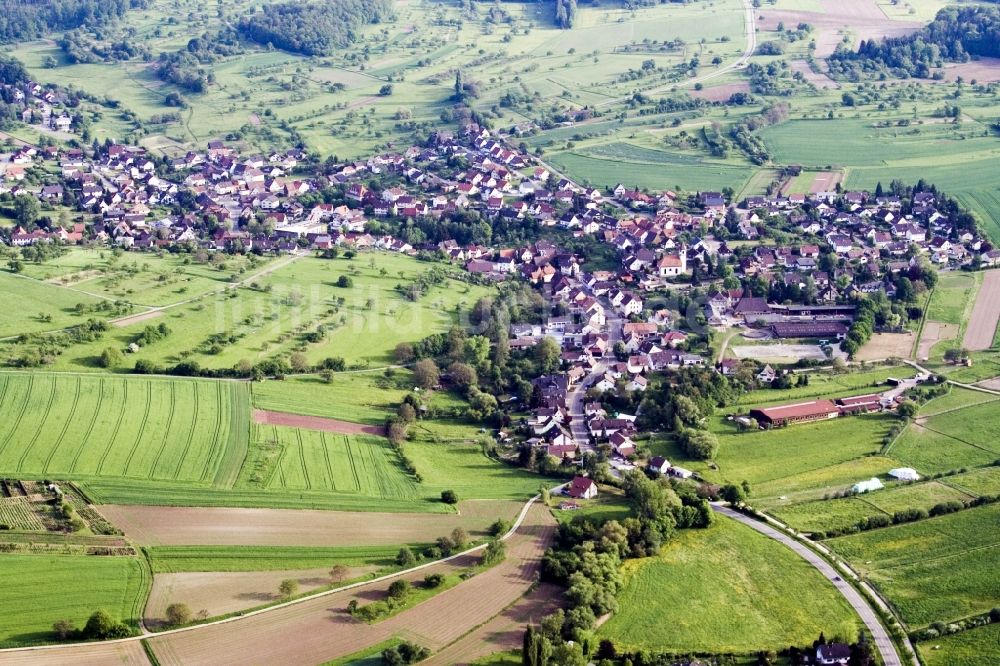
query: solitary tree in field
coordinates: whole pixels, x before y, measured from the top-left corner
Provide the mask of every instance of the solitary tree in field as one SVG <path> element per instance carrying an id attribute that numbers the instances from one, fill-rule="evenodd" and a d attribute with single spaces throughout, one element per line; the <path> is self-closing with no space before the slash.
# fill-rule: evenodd
<path id="1" fill-rule="evenodd" d="M 180 626 L 190 622 L 192 614 L 190 609 L 185 603 L 173 603 L 168 606 L 166 610 L 166 618 L 169 625 L 174 626 Z"/>
<path id="2" fill-rule="evenodd" d="M 298 590 L 298 582 L 294 579 L 284 579 L 279 586 L 279 591 L 282 596 L 286 598 L 293 596 Z"/>
<path id="3" fill-rule="evenodd" d="M 454 490 L 443 490 L 441 494 L 441 499 L 443 503 L 450 504 L 457 504 L 458 500 L 458 497 Z"/>
<path id="4" fill-rule="evenodd" d="M 335 583 L 339 584 L 346 578 L 349 573 L 349 567 L 342 564 L 337 564 L 330 569 L 330 577 Z"/>

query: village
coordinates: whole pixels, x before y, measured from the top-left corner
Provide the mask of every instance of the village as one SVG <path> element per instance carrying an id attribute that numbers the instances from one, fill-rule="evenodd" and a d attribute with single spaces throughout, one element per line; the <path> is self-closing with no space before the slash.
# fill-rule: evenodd
<path id="1" fill-rule="evenodd" d="M 61 205 L 85 214 L 62 226 L 45 217 L 13 228 L 4 241 L 21 249 L 38 243 L 99 244 L 134 251 L 256 253 L 271 254 L 375 249 L 449 261 L 487 283 L 521 278 L 540 290 L 554 313 L 541 325 L 512 324 L 510 348 L 525 350 L 550 337 L 561 347 L 561 371 L 534 379 L 540 398 L 519 435 L 531 446 L 563 464 L 581 464 L 585 454 L 603 450 L 616 474 L 632 468 L 638 454 L 636 416 L 604 408 L 600 394 L 644 392 L 653 374 L 690 367 L 711 367 L 726 377 L 747 368 L 758 387 L 786 383 L 796 362 L 842 363 L 850 357 L 841 347 L 855 322 L 858 296 L 882 293 L 888 302 L 912 300 L 912 282 L 932 271 L 998 264 L 1000 254 L 968 228 L 959 228 L 954 209 L 939 209 L 939 193 L 916 191 L 905 211 L 900 194 L 832 192 L 803 196 L 753 196 L 734 202 L 717 192 L 652 194 L 620 185 L 607 192 L 578 185 L 509 145 L 508 137 L 471 124 L 458 133 L 436 131 L 425 144 L 347 164 L 316 163 L 301 150 L 245 156 L 221 139 L 172 160 L 114 142 L 74 148 L 22 145 L 3 157 L 0 196 L 36 198 L 41 206 Z M 738 418 L 744 426 L 766 428 L 895 408 L 903 389 L 752 410 Z M 431 238 L 412 222 L 477 219 L 478 238 Z M 490 241 L 489 226 L 529 225 L 551 239 L 507 246 Z M 57 119 L 52 92 L 33 84 L 18 92 L 26 110 Z M 607 248 L 615 264 L 591 269 L 585 257 L 560 246 L 584 239 Z M 686 479 L 693 473 L 656 455 L 646 460 L 646 471 Z M 736 333 L 746 342 L 730 356 L 704 342 Z M 592 498 L 597 485 L 581 476 L 567 487 L 572 498 Z M 880 328 L 898 331 L 905 327 L 897 310 Z M 792 350 L 775 369 L 766 359 L 778 355 L 770 350 Z M 778 245 L 769 229 L 786 229 Z"/>

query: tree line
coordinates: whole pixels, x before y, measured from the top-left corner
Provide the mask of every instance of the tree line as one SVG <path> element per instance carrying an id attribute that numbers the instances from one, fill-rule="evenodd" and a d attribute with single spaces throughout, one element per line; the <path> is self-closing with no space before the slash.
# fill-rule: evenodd
<path id="1" fill-rule="evenodd" d="M 841 44 L 828 61 L 832 73 L 857 80 L 866 74 L 876 73 L 886 76 L 908 76 L 920 78 L 940 78 L 940 73 L 932 72 L 932 68 L 939 68 L 946 62 L 966 62 L 974 56 L 995 57 L 1000 56 L 1000 8 L 977 6 L 971 7 L 942 9 L 930 24 L 912 35 L 881 40 L 862 40 L 856 52 Z"/>
<path id="2" fill-rule="evenodd" d="M 338 48 L 345 47 L 357 41 L 359 28 L 366 24 L 380 23 L 394 18 L 393 0 L 330 0 L 322 3 L 286 2 L 265 6 L 262 12 L 255 13 L 241 20 L 237 27 L 242 36 L 261 45 L 268 45 L 284 50 L 307 55 L 330 55 Z"/>

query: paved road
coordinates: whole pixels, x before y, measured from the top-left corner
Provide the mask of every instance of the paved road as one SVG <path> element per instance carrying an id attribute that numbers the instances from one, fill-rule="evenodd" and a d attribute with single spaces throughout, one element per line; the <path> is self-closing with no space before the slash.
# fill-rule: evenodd
<path id="1" fill-rule="evenodd" d="M 582 379 L 568 395 L 568 407 L 571 419 L 570 428 L 574 441 L 580 449 L 581 454 L 594 451 L 595 447 L 591 445 L 588 430 L 586 426 L 584 411 L 587 390 L 605 374 L 616 359 L 610 357 L 600 359 L 588 375 Z M 616 343 L 622 339 L 622 328 L 624 321 L 606 298 L 596 297 L 586 285 L 581 285 L 582 289 L 589 295 L 599 299 L 606 312 L 606 328 L 609 336 L 608 347 L 610 351 Z"/>
<path id="2" fill-rule="evenodd" d="M 815 568 L 836 587 L 861 618 L 873 637 L 876 648 L 880 652 L 884 666 L 904 666 L 891 639 L 879 618 L 864 597 L 850 584 L 842 579 L 841 574 L 830 564 L 802 543 L 768 525 L 727 507 L 713 504 L 713 510 L 737 521 L 781 543 L 798 554 Z"/>

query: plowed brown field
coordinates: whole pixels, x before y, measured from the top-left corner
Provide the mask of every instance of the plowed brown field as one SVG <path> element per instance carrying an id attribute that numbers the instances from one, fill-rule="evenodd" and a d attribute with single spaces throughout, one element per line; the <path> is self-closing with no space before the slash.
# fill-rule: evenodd
<path id="1" fill-rule="evenodd" d="M 482 536 L 497 518 L 512 519 L 521 508 L 522 503 L 502 500 L 472 500 L 460 502 L 458 514 L 347 512 L 305 510 L 142 506 L 138 505 L 102 505 L 97 508 L 107 519 L 124 531 L 129 538 L 143 545 L 227 545 L 266 546 L 289 545 L 312 546 L 367 546 L 430 542 L 460 526 L 475 536 Z"/>
<path id="2" fill-rule="evenodd" d="M 363 425 L 355 423 L 333 419 L 262 410 L 254 410 L 253 414 L 254 422 L 260 424 L 283 426 L 343 434 L 365 434 L 381 436 L 385 434 L 385 429 L 380 426 Z"/>
<path id="3" fill-rule="evenodd" d="M 81 644 L 42 649 L 28 649 L 0 653 L 0 663 L 4 666 L 65 666 L 71 664 L 75 666 L 150 666 L 150 663 L 139 640 L 116 643 Z"/>
<path id="4" fill-rule="evenodd" d="M 278 588 L 283 580 L 291 578 L 297 580 L 300 592 L 305 593 L 330 584 L 329 567 L 320 569 L 237 572 L 193 572 L 156 574 L 144 615 L 146 625 L 152 629 L 165 621 L 167 607 L 173 603 L 185 603 L 195 613 L 205 610 L 210 618 L 259 606 L 280 600 Z M 354 579 L 373 571 L 376 567 L 352 567 L 345 579 Z"/>
<path id="5" fill-rule="evenodd" d="M 319 664 L 363 649 L 396 636 L 401 636 L 437 651 L 488 621 L 520 598 L 537 578 L 540 557 L 551 540 L 554 530 L 554 520 L 545 506 L 533 505 L 516 533 L 507 541 L 508 555 L 504 562 L 390 619 L 371 625 L 356 621 L 343 611 L 351 598 L 380 596 L 388 585 L 385 581 L 343 592 L 335 593 L 220 624 L 210 625 L 150 639 L 150 643 L 162 665 L 279 664 Z M 420 577 L 441 567 L 455 567 L 462 563 L 439 564 L 410 575 Z"/>

